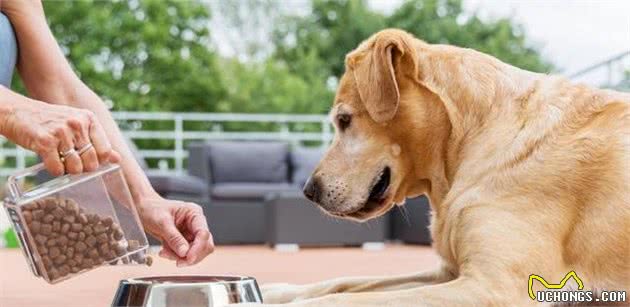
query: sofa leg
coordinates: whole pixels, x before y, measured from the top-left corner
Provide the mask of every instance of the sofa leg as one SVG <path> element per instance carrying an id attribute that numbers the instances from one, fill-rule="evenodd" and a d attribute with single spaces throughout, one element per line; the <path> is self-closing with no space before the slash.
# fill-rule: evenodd
<path id="1" fill-rule="evenodd" d="M 386 248 L 384 242 L 364 242 L 362 245 L 362 249 L 365 251 L 380 251 Z"/>
<path id="2" fill-rule="evenodd" d="M 278 252 L 297 252 L 300 250 L 300 246 L 297 244 L 278 244 L 274 245 L 274 250 Z"/>

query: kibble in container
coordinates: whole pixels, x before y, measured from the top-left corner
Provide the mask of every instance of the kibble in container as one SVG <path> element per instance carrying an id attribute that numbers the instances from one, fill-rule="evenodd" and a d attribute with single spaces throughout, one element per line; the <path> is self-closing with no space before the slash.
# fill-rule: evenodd
<path id="1" fill-rule="evenodd" d="M 4 200 L 4 205 L 28 263 L 33 273 L 51 283 L 56 283 L 103 265 L 130 264 L 144 264 L 147 260 L 146 254 L 148 243 L 130 193 L 120 166 L 115 164 L 102 165 L 97 171 L 82 174 L 61 176 L 24 191 L 20 189 L 18 183 L 22 178 L 35 175 L 44 170 L 43 164 L 39 164 L 8 177 L 7 183 L 8 197 Z"/>

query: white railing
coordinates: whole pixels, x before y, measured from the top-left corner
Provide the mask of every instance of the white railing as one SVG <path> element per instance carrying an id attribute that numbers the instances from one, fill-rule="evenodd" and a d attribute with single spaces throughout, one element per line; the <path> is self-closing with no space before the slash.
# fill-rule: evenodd
<path id="1" fill-rule="evenodd" d="M 588 80 L 588 83 L 604 88 L 610 88 L 627 91 L 630 90 L 630 84 L 628 84 L 628 77 L 626 74 L 630 73 L 630 49 L 619 54 L 579 70 L 569 75 L 570 78 L 577 81 L 584 81 Z"/>
<path id="2" fill-rule="evenodd" d="M 173 146 L 158 146 L 161 148 L 139 149 L 139 154 L 146 160 L 158 160 L 148 172 L 153 173 L 185 173 L 185 161 L 188 156 L 186 145 L 192 141 L 215 140 L 278 140 L 296 144 L 308 142 L 326 145 L 332 140 L 332 131 L 327 115 L 277 114 L 248 114 L 226 113 L 179 113 L 157 112 L 114 112 L 113 116 L 119 123 L 124 134 L 131 140 L 166 140 L 172 142 Z M 5 139 L 0 138 L 0 177 L 4 177 L 27 166 L 35 161 L 34 153 L 12 145 Z M 241 129 L 232 132 L 223 128 L 230 123 L 253 124 L 269 124 L 273 129 L 269 131 L 249 131 Z M 150 122 L 160 122 L 173 127 L 166 130 L 154 130 L 142 128 Z M 204 123 L 212 128 L 207 130 L 193 129 L 186 129 L 192 123 Z M 173 162 L 172 166 L 168 164 L 169 160 Z M 10 162 L 6 160 L 15 160 Z"/>

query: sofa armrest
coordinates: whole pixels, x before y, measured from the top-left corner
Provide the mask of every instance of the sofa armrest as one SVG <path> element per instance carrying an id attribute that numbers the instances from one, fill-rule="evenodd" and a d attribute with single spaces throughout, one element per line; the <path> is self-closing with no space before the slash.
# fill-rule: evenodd
<path id="1" fill-rule="evenodd" d="M 189 153 L 188 162 L 188 173 L 191 175 L 201 179 L 206 183 L 209 188 L 212 184 L 210 169 L 209 150 L 205 143 L 194 143 L 189 145 L 188 149 Z"/>
<path id="2" fill-rule="evenodd" d="M 190 201 L 202 201 L 208 199 L 208 185 L 200 178 L 188 175 L 173 176 L 171 175 L 149 175 L 148 178 L 151 184 L 158 194 L 164 197 Z"/>

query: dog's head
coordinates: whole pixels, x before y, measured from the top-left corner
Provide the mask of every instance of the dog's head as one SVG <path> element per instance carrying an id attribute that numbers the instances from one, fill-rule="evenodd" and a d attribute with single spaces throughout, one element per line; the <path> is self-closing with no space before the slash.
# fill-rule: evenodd
<path id="1" fill-rule="evenodd" d="M 332 145 L 303 189 L 306 197 L 320 205 L 324 210 L 333 215 L 360 220 L 364 220 L 383 214 L 396 204 L 403 203 L 406 197 L 426 193 L 427 185 L 422 176 L 432 144 L 432 125 L 443 118 L 435 96 L 417 83 L 417 57 L 414 45 L 416 41 L 410 34 L 397 30 L 385 30 L 372 36 L 346 57 L 346 73 L 342 76 L 330 115 L 336 131 Z"/>

